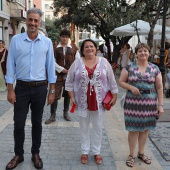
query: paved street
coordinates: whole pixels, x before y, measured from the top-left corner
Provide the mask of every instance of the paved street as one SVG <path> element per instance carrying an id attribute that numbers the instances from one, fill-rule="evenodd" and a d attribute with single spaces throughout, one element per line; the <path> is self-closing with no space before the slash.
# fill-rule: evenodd
<path id="1" fill-rule="evenodd" d="M 124 122 L 123 111 L 120 107 L 119 101 L 124 91 L 120 88 L 118 96 L 118 100 L 114 108 L 110 111 L 105 114 L 104 120 L 101 155 L 103 156 L 103 164 L 99 166 L 95 165 L 94 159 L 92 153 L 90 153 L 89 161 L 88 165 L 82 165 L 80 162 L 81 151 L 80 146 L 80 140 L 79 129 L 78 116 L 75 114 L 70 114 L 73 121 L 69 122 L 65 121 L 62 116 L 63 104 L 63 98 L 59 102 L 59 106 L 57 112 L 57 121 L 48 126 L 44 124 L 45 119 L 49 117 L 49 113 L 50 107 L 46 105 L 44 110 L 43 125 L 43 130 L 41 151 L 40 154 L 43 160 L 44 164 L 43 170 L 124 170 L 128 169 L 139 170 L 170 170 L 170 157 L 169 153 L 170 147 L 169 140 L 170 142 L 170 127 L 169 122 L 161 121 L 158 122 L 156 130 L 150 132 L 150 137 L 147 143 L 145 154 L 149 156 L 152 160 L 152 165 L 147 165 L 142 162 L 136 157 L 134 168 L 128 168 L 125 163 L 127 157 L 129 153 L 128 145 L 127 140 L 127 133 L 124 129 Z M 0 153 L 0 170 L 3 170 L 8 162 L 14 155 L 13 148 L 13 106 L 6 101 L 6 92 L 0 92 Z M 35 170 L 35 169 L 31 161 L 31 154 L 30 150 L 31 146 L 31 129 L 30 114 L 28 114 L 27 122 L 25 127 L 26 135 L 25 143 L 24 147 L 25 151 L 24 157 L 25 159 L 23 163 L 19 164 L 16 170 Z M 170 109 L 169 100 L 165 98 L 164 103 L 166 109 Z"/>

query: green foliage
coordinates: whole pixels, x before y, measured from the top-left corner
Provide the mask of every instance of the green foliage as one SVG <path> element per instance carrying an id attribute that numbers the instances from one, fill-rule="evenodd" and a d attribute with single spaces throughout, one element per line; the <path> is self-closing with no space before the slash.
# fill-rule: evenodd
<path id="1" fill-rule="evenodd" d="M 88 26 L 91 25 L 95 26 L 97 33 L 99 33 L 102 37 L 104 39 L 113 38 L 110 34 L 111 31 L 115 28 L 120 26 L 131 22 L 136 20 L 137 19 L 142 19 L 146 21 L 152 22 L 154 20 L 157 13 L 160 13 L 159 17 L 161 17 L 162 7 L 160 11 L 158 11 L 158 6 L 163 6 L 163 1 L 161 0 L 136 0 L 136 2 L 128 6 L 127 12 L 124 14 L 120 12 L 120 5 L 122 1 L 123 0 L 63 0 L 54 0 L 55 15 L 57 16 L 61 15 L 60 22 L 59 20 L 55 23 L 65 26 L 71 22 L 72 20 L 76 26 L 80 28 L 84 28 L 88 29 Z M 130 2 L 131 0 L 127 1 Z M 168 0 L 169 3 L 170 0 Z"/>
<path id="2" fill-rule="evenodd" d="M 111 39 L 116 48 L 116 41 L 118 40 L 121 47 L 123 42 L 126 43 L 132 37 L 125 37 L 125 38 L 113 36 L 109 33 L 117 27 L 130 23 L 138 19 L 144 20 L 150 23 L 152 29 L 153 29 L 157 21 L 161 17 L 163 9 L 163 0 L 136 0 L 134 4 L 128 5 L 126 13 L 120 13 L 120 6 L 123 0 L 54 0 L 55 16 L 60 18 L 55 23 L 56 26 L 61 25 L 65 27 L 73 21 L 76 26 L 81 29 L 89 29 L 89 25 L 95 26 L 96 32 L 106 41 L 106 45 L 107 45 L 109 49 L 109 39 Z M 167 7 L 170 3 L 170 0 L 167 0 Z M 125 2 L 129 2 L 133 0 L 128 0 Z"/>
<path id="3" fill-rule="evenodd" d="M 48 35 L 48 36 L 52 41 L 53 43 L 56 39 L 59 40 L 59 35 L 61 28 L 56 26 L 55 23 L 55 21 L 48 18 L 46 18 L 45 21 L 45 27 L 47 31 Z"/>
<path id="4" fill-rule="evenodd" d="M 55 16 L 62 15 L 61 19 L 61 23 L 70 23 L 72 20 L 76 26 L 83 29 L 85 28 L 88 29 L 88 26 L 91 25 L 95 26 L 97 32 L 105 39 L 111 38 L 110 33 L 114 28 L 121 25 L 121 17 L 120 10 L 117 4 L 121 4 L 121 0 L 63 0 L 65 1 L 59 0 L 54 0 Z"/>

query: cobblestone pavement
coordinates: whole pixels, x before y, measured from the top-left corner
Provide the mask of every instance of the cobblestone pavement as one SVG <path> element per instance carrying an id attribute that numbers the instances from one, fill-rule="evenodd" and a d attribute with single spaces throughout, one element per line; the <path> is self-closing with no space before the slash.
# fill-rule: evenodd
<path id="1" fill-rule="evenodd" d="M 103 127 L 102 141 L 102 145 L 101 149 L 103 160 L 103 164 L 99 166 L 95 165 L 94 159 L 92 153 L 89 154 L 89 161 L 88 165 L 82 165 L 80 162 L 81 149 L 80 148 L 80 141 L 78 117 L 74 114 L 70 114 L 72 121 L 70 122 L 63 120 L 62 110 L 63 106 L 63 100 L 61 99 L 59 103 L 57 114 L 57 121 L 48 126 L 43 123 L 43 127 L 41 151 L 40 154 L 43 160 L 44 165 L 43 170 L 103 170 L 115 170 L 115 164 L 113 156 L 110 148 L 108 138 L 105 130 Z M 0 100 L 1 111 L 4 114 L 1 114 L 1 119 L 5 121 L 6 114 L 7 110 L 11 112 L 9 114 L 10 120 L 0 133 L 1 144 L 0 147 L 0 170 L 3 170 L 8 162 L 14 154 L 13 149 L 14 144 L 13 137 L 12 110 L 13 110 L 12 106 L 8 102 L 4 100 Z M 30 112 L 27 117 L 27 123 L 25 129 L 25 139 L 24 148 L 25 152 L 24 157 L 25 159 L 23 163 L 19 164 L 16 168 L 16 170 L 31 170 L 35 169 L 31 161 L 31 154 L 30 150 L 31 144 L 31 129 Z M 50 116 L 49 111 L 51 106 L 45 106 L 43 118 L 43 122 Z"/>
<path id="2" fill-rule="evenodd" d="M 131 169 L 136 170 L 170 170 L 170 161 L 169 151 L 170 147 L 169 143 L 170 133 L 170 127 L 169 122 L 158 122 L 157 127 L 154 131 L 151 131 L 149 135 L 150 139 L 148 140 L 145 153 L 152 159 L 152 165 L 147 165 L 143 163 L 138 159 L 135 160 L 135 164 L 134 168 L 128 168 L 125 163 L 127 157 L 129 153 L 128 145 L 127 140 L 127 133 L 124 129 L 123 111 L 120 107 L 119 101 L 123 93 L 123 91 L 120 87 L 120 91 L 118 95 L 118 100 L 115 106 L 111 111 L 106 113 L 104 119 L 103 133 L 102 142 L 101 154 L 103 157 L 103 164 L 99 166 L 95 164 L 94 159 L 91 152 L 89 156 L 89 161 L 88 165 L 82 165 L 80 162 L 80 157 L 81 153 L 80 144 L 79 128 L 78 117 L 76 114 L 70 114 L 72 121 L 68 122 L 64 120 L 62 115 L 63 105 L 63 99 L 60 100 L 57 112 L 57 121 L 49 125 L 45 125 L 44 122 L 50 115 L 49 113 L 50 107 L 46 105 L 44 109 L 43 122 L 43 126 L 42 143 L 41 150 L 40 154 L 43 160 L 44 166 L 43 170 L 127 170 Z M 0 170 L 3 170 L 8 162 L 12 157 L 14 155 L 13 150 L 13 143 L 14 145 L 13 136 L 13 109 L 11 104 L 6 101 L 6 92 L 0 92 L 0 137 L 1 141 L 0 150 Z M 24 157 L 24 162 L 17 166 L 16 170 L 35 170 L 31 161 L 31 155 L 30 151 L 31 145 L 31 129 L 30 112 L 28 116 L 25 129 L 26 133 L 26 137 L 24 147 L 25 152 Z M 168 105 L 170 99 L 165 99 L 164 104 L 166 108 L 170 108 L 169 103 Z"/>
<path id="3" fill-rule="evenodd" d="M 170 135 L 170 121 L 169 123 L 170 117 L 168 117 L 167 116 L 167 121 L 158 121 L 157 124 L 156 129 L 149 132 L 149 136 L 148 145 L 151 150 L 156 157 L 160 164 L 163 168 L 165 170 L 170 170 Z M 170 98 L 165 98 L 164 96 L 164 108 L 167 112 L 168 109 L 170 113 Z M 169 114 L 167 115 L 169 116 Z"/>

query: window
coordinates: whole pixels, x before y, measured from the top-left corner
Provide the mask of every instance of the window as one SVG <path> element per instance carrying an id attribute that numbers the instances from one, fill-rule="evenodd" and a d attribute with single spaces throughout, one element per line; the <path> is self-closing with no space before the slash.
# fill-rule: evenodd
<path id="1" fill-rule="evenodd" d="M 45 9 L 50 9 L 50 8 L 49 4 L 45 4 Z"/>
<path id="2" fill-rule="evenodd" d="M 14 1 L 25 7 L 25 0 L 16 0 Z"/>
<path id="3" fill-rule="evenodd" d="M 51 16 L 49 14 L 44 16 L 46 17 L 44 18 L 48 18 L 51 19 Z"/>
<path id="4" fill-rule="evenodd" d="M 0 27 L 0 38 L 2 41 L 2 27 Z"/>

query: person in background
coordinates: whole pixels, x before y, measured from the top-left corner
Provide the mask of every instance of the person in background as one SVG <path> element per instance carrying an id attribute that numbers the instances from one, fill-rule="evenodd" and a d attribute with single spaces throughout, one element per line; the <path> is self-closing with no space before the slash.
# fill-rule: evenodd
<path id="1" fill-rule="evenodd" d="M 100 57 L 96 56 L 97 45 L 92 39 L 87 39 L 83 41 L 80 49 L 82 57 L 74 61 L 69 70 L 66 81 L 65 88 L 69 93 L 72 105 L 76 105 L 76 109 L 79 114 L 79 118 L 81 138 L 81 150 L 82 148 L 81 163 L 86 165 L 88 162 L 88 155 L 90 151 L 90 145 L 91 143 L 92 150 L 94 157 L 95 162 L 99 165 L 102 164 L 102 157 L 100 154 L 102 135 L 103 119 L 103 115 L 105 112 L 102 102 L 109 89 L 111 92 L 113 97 L 110 103 L 112 107 L 116 102 L 118 90 L 117 83 L 116 83 L 112 68 L 110 64 L 104 57 Z M 89 127 L 91 121 L 92 123 L 92 139 L 90 143 L 89 132 Z"/>
<path id="2" fill-rule="evenodd" d="M 6 73 L 6 63 L 7 59 L 8 51 L 4 46 L 4 41 L 2 40 L 0 40 L 0 91 L 5 91 L 6 89 L 5 77 Z"/>
<path id="3" fill-rule="evenodd" d="M 49 107 L 51 107 L 50 110 L 51 115 L 50 116 L 45 122 L 45 124 L 49 124 L 55 121 L 56 121 L 56 112 L 58 104 L 58 101 L 61 97 L 61 92 L 64 99 L 64 105 L 63 116 L 66 121 L 71 121 L 71 119 L 69 115 L 68 115 L 70 100 L 70 98 L 67 91 L 66 91 L 64 87 L 65 85 L 65 81 L 68 70 L 76 58 L 80 58 L 80 53 L 79 55 L 78 48 L 74 45 L 70 45 L 68 41 L 69 41 L 70 35 L 70 31 L 63 29 L 60 33 L 60 39 L 61 41 L 54 50 L 54 53 L 56 61 L 56 67 L 57 73 L 56 71 L 57 76 L 57 80 L 55 84 L 55 90 L 56 88 L 55 95 L 55 99 L 54 103 Z M 63 89 L 63 93 L 62 93 L 62 89 Z"/>
<path id="4" fill-rule="evenodd" d="M 43 169 L 43 162 L 39 155 L 41 143 L 42 129 L 42 119 L 44 106 L 46 101 L 47 91 L 47 78 L 49 83 L 48 104 L 53 104 L 55 97 L 55 84 L 56 80 L 55 69 L 55 62 L 52 43 L 50 39 L 38 33 L 38 28 L 41 24 L 42 11 L 36 8 L 32 8 L 27 11 L 26 25 L 27 27 L 27 32 L 26 32 L 13 36 L 10 46 L 7 61 L 7 69 L 6 80 L 8 92 L 7 97 L 8 101 L 14 105 L 14 149 L 15 155 L 7 165 L 5 170 L 11 170 L 15 168 L 18 164 L 24 161 L 24 151 L 25 129 L 25 124 L 29 108 L 31 109 L 32 135 L 32 145 L 31 150 L 32 156 L 32 160 L 36 169 Z M 16 76 L 16 85 L 14 91 L 13 85 Z"/>
<path id="5" fill-rule="evenodd" d="M 110 60 L 111 58 L 110 64 L 111 62 L 112 64 L 113 60 L 114 55 L 113 57 L 114 51 L 114 46 L 111 40 L 109 40 L 110 50 L 110 56 L 111 54 Z"/>
<path id="6" fill-rule="evenodd" d="M 96 56 L 103 57 L 103 55 L 100 50 L 101 49 L 97 49 Z"/>
<path id="7" fill-rule="evenodd" d="M 126 66 L 126 64 L 127 66 L 130 61 L 130 57 L 131 51 L 130 50 L 130 46 L 127 42 L 126 45 L 125 43 L 123 47 L 120 51 L 121 55 L 120 64 L 121 62 L 121 68 L 127 67 Z"/>
<path id="8" fill-rule="evenodd" d="M 121 87 L 127 90 L 125 101 L 124 109 L 125 127 L 128 132 L 128 141 L 129 145 L 130 153 L 126 162 L 126 166 L 132 167 L 134 166 L 135 156 L 135 150 L 138 142 L 138 152 L 137 157 L 147 164 L 151 164 L 151 160 L 144 153 L 146 143 L 148 136 L 148 131 L 154 129 L 156 125 L 156 119 L 160 117 L 164 113 L 163 104 L 163 89 L 162 78 L 161 73 L 158 67 L 154 64 L 147 62 L 150 55 L 150 49 L 147 44 L 141 43 L 136 46 L 135 51 L 138 59 L 136 63 L 132 63 L 128 64 L 125 68 L 123 68 L 120 76 L 119 83 Z"/>
<path id="9" fill-rule="evenodd" d="M 59 43 L 58 40 L 55 40 L 53 44 L 53 48 L 55 49 Z"/>
<path id="10" fill-rule="evenodd" d="M 165 42 L 165 54 L 164 63 L 165 67 L 168 67 L 168 61 L 170 50 L 170 43 L 169 42 Z M 165 91 L 166 77 L 166 72 L 163 76 L 162 74 L 163 78 L 163 88 Z"/>
<path id="11" fill-rule="evenodd" d="M 99 49 L 101 52 L 104 57 L 104 49 L 103 48 L 104 44 L 102 43 L 103 44 L 99 45 Z"/>
<path id="12" fill-rule="evenodd" d="M 165 42 L 165 50 L 164 65 L 165 67 L 169 67 L 168 61 L 168 57 L 170 53 L 170 43 L 169 42 Z M 161 52 L 160 54 L 161 47 L 159 46 L 158 45 L 159 52 L 157 52 L 157 55 L 153 56 L 156 58 L 153 63 L 159 66 L 160 62 L 160 56 Z M 166 74 L 165 72 L 162 76 L 163 85 L 163 89 L 165 89 L 166 79 Z"/>
<path id="13" fill-rule="evenodd" d="M 170 54 L 170 43 L 169 42 L 165 42 L 165 56 L 164 63 L 165 65 L 168 61 L 168 57 Z"/>
<path id="14" fill-rule="evenodd" d="M 103 47 L 104 57 L 107 57 L 108 53 L 108 49 L 105 43 L 104 42 Z"/>

